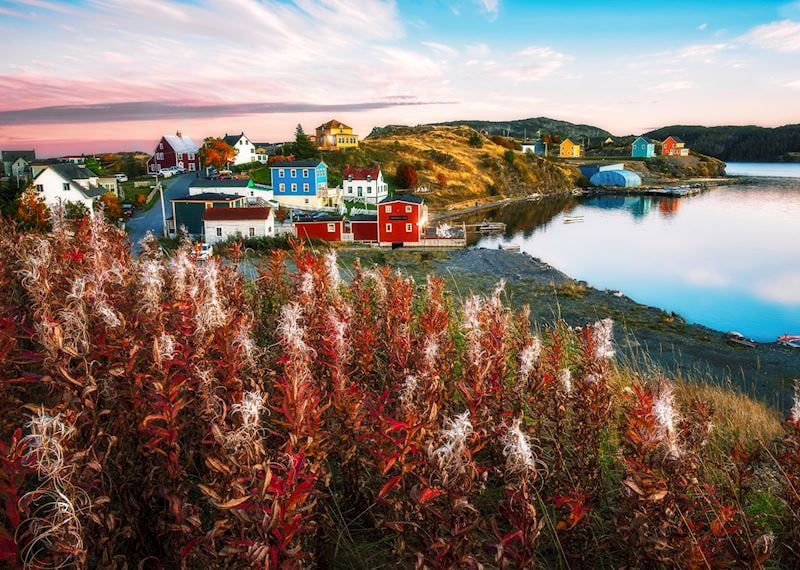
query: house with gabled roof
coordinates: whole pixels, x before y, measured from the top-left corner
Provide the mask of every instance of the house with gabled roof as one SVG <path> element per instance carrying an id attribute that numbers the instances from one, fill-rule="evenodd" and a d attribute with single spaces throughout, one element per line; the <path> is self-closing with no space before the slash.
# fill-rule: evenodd
<path id="1" fill-rule="evenodd" d="M 245 238 L 272 237 L 275 232 L 274 224 L 275 218 L 272 208 L 268 207 L 249 207 L 227 208 L 211 207 L 204 210 L 202 216 L 204 227 L 204 241 L 213 244 L 224 241 L 232 237 Z"/>
<path id="2" fill-rule="evenodd" d="M 341 201 L 341 196 L 333 190 L 328 188 L 328 169 L 325 162 L 315 159 L 295 161 L 278 161 L 270 164 L 271 177 L 274 199 L 285 206 L 309 209 L 315 209 L 321 207 L 337 207 Z"/>
<path id="3" fill-rule="evenodd" d="M 324 150 L 340 150 L 350 148 L 357 148 L 359 144 L 359 135 L 355 134 L 351 127 L 337 120 L 333 119 L 316 128 L 314 141 L 318 147 Z"/>
<path id="4" fill-rule="evenodd" d="M 238 135 L 226 135 L 221 139 L 234 149 L 234 158 L 233 165 L 239 165 L 251 163 L 257 161 L 256 150 L 256 145 L 242 132 Z"/>
<path id="5" fill-rule="evenodd" d="M 559 156 L 562 158 L 579 158 L 583 156 L 584 152 L 582 145 L 575 143 L 568 138 L 561 142 L 559 150 L 560 150 Z"/>
<path id="6" fill-rule="evenodd" d="M 343 198 L 346 200 L 352 200 L 367 203 L 376 204 L 388 196 L 388 184 L 385 183 L 380 165 L 376 165 L 371 167 L 354 167 L 347 165 L 343 172 Z"/>
<path id="7" fill-rule="evenodd" d="M 411 195 L 399 195 L 382 200 L 378 206 L 378 241 L 382 244 L 392 244 L 415 243 L 421 241 L 424 237 L 428 219 L 428 211 L 423 198 Z"/>
<path id="8" fill-rule="evenodd" d="M 632 145 L 631 156 L 635 158 L 650 158 L 655 157 L 655 143 L 644 137 L 641 136 L 635 139 Z"/>
<path id="9" fill-rule="evenodd" d="M 64 205 L 68 202 L 79 202 L 84 204 L 91 213 L 94 200 L 109 191 L 100 184 L 98 175 L 85 167 L 71 163 L 55 163 L 47 166 L 38 173 L 33 181 L 33 187 L 48 207 L 54 207 L 60 205 Z"/>
<path id="10" fill-rule="evenodd" d="M 678 137 L 670 136 L 662 142 L 662 148 L 661 152 L 662 156 L 689 156 L 689 151 L 684 142 Z"/>
<path id="11" fill-rule="evenodd" d="M 36 160 L 35 150 L 2 150 L 0 153 L 0 161 L 2 164 L 2 175 L 11 177 L 22 176 L 28 176 L 30 168 L 30 163 Z"/>
<path id="12" fill-rule="evenodd" d="M 170 168 L 183 168 L 188 172 L 200 171 L 199 147 L 190 137 L 184 136 L 178 130 L 175 135 L 164 135 L 157 144 L 153 154 L 147 162 L 147 173 L 156 173 L 163 169 Z"/>

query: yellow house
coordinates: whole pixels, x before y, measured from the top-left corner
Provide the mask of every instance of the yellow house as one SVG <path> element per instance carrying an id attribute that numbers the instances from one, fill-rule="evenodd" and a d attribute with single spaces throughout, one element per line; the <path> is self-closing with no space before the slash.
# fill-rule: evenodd
<path id="1" fill-rule="evenodd" d="M 316 128 L 315 142 L 319 148 L 327 150 L 337 150 L 349 148 L 357 148 L 359 144 L 359 138 L 357 134 L 354 134 L 352 128 L 336 120 L 332 120 Z"/>
<path id="2" fill-rule="evenodd" d="M 567 137 L 560 145 L 560 152 L 559 156 L 563 158 L 579 158 L 583 156 L 583 150 L 582 145 L 574 143 Z"/>

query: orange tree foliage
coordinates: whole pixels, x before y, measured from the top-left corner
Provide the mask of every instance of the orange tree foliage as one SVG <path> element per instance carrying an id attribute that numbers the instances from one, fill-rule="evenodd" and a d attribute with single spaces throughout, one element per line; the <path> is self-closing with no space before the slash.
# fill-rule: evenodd
<path id="1" fill-rule="evenodd" d="M 235 150 L 222 139 L 209 137 L 205 140 L 203 146 L 199 149 L 199 154 L 201 161 L 204 166 L 212 166 L 219 170 L 231 163 L 234 159 L 235 155 Z"/>
<path id="2" fill-rule="evenodd" d="M 446 188 L 447 184 L 447 178 L 446 174 L 440 172 L 437 176 L 437 181 L 440 187 L 442 188 Z"/>
<path id="3" fill-rule="evenodd" d="M 416 188 L 418 181 L 418 174 L 415 168 L 411 164 L 404 162 L 398 165 L 396 172 L 396 179 L 398 187 L 405 189 L 411 189 Z"/>
<path id="4" fill-rule="evenodd" d="M 104 214 L 107 220 L 113 223 L 118 221 L 123 215 L 122 207 L 118 197 L 114 192 L 108 192 L 99 197 L 98 202 L 104 207 Z"/>
<path id="5" fill-rule="evenodd" d="M 747 511 L 755 454 L 733 448 L 730 454 L 712 451 L 713 411 L 705 402 L 678 403 L 664 379 L 621 391 L 613 376 L 613 322 L 606 320 L 576 330 L 564 324 L 534 335 L 528 313 L 507 307 L 502 283 L 489 295 L 456 300 L 436 276 L 420 284 L 387 267 L 354 268 L 347 282 L 341 278 L 335 252 L 320 257 L 296 245 L 292 255 L 277 249 L 259 266 L 259 278 L 246 287 L 237 269 L 243 251 L 238 243 L 228 249 L 232 263 L 197 260 L 197 249 L 186 242 L 166 258 L 152 237 L 135 258 L 123 231 L 88 215 L 75 223 L 54 218 L 51 234 L 25 233 L 0 220 L 0 454 L 0 564 L 9 568 L 251 568 L 350 567 L 357 551 L 362 565 L 433 568 L 762 568 L 774 554 L 770 567 L 797 567 L 796 550 L 781 551 Z M 785 489 L 786 508 L 770 515 L 777 536 L 797 537 L 798 401 L 774 464 L 758 463 L 768 489 Z"/>
<path id="6" fill-rule="evenodd" d="M 49 226 L 50 218 L 50 212 L 42 197 L 33 189 L 29 188 L 23 192 L 19 199 L 17 211 L 17 220 L 21 223 L 24 228 L 39 230 L 45 229 Z"/>

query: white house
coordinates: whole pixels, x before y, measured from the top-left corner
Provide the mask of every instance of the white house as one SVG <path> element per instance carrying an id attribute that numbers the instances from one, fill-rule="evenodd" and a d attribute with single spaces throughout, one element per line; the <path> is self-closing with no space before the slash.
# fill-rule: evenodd
<path id="1" fill-rule="evenodd" d="M 388 186 L 384 181 L 380 165 L 372 167 L 360 168 L 356 167 L 346 166 L 343 173 L 343 198 L 346 200 L 353 200 L 376 204 L 382 200 L 388 197 Z"/>
<path id="2" fill-rule="evenodd" d="M 275 235 L 275 217 L 271 208 L 267 207 L 235 208 L 206 208 L 203 213 L 204 236 L 207 243 L 213 244 L 223 241 L 233 236 L 245 238 L 260 237 L 271 237 Z"/>
<path id="3" fill-rule="evenodd" d="M 239 135 L 230 135 L 226 134 L 223 138 L 224 141 L 234 149 L 235 155 L 233 165 L 238 165 L 251 163 L 257 160 L 256 146 L 250 141 L 246 135 L 243 132 Z"/>
<path id="4" fill-rule="evenodd" d="M 98 176 L 90 170 L 82 166 L 71 163 L 50 164 L 38 173 L 33 181 L 34 188 L 44 200 L 45 204 L 50 207 L 69 202 L 82 202 L 91 212 L 94 199 L 106 193 L 107 189 L 100 185 Z"/>
<path id="5" fill-rule="evenodd" d="M 273 199 L 273 192 L 272 187 L 265 185 L 256 183 L 248 179 L 240 179 L 218 180 L 199 178 L 194 180 L 189 184 L 188 193 L 192 196 L 209 192 L 247 197 L 247 203 L 255 203 L 260 199 L 270 203 Z"/>
<path id="6" fill-rule="evenodd" d="M 0 152 L 0 176 L 18 177 L 23 177 L 27 176 L 30 170 L 30 163 L 35 160 L 35 150 L 5 150 Z"/>

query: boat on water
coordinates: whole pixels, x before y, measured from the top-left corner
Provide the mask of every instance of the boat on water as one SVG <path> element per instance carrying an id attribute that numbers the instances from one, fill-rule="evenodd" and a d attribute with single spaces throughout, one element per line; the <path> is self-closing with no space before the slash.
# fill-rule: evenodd
<path id="1" fill-rule="evenodd" d="M 726 334 L 726 338 L 727 342 L 738 345 L 743 346 L 750 348 L 756 347 L 757 343 L 751 339 L 746 337 L 742 334 L 736 331 L 732 331 Z"/>
<path id="2" fill-rule="evenodd" d="M 584 216 L 582 215 L 577 215 L 573 216 L 564 216 L 563 221 L 563 223 L 567 224 L 572 223 L 580 223 L 584 221 Z"/>
<path id="3" fill-rule="evenodd" d="M 800 349 L 800 335 L 785 335 L 777 338 L 777 342 L 779 345 L 791 348 L 796 348 Z"/>
<path id="4" fill-rule="evenodd" d="M 517 244 L 499 244 L 497 249 L 513 252 L 520 252 L 521 247 Z"/>

